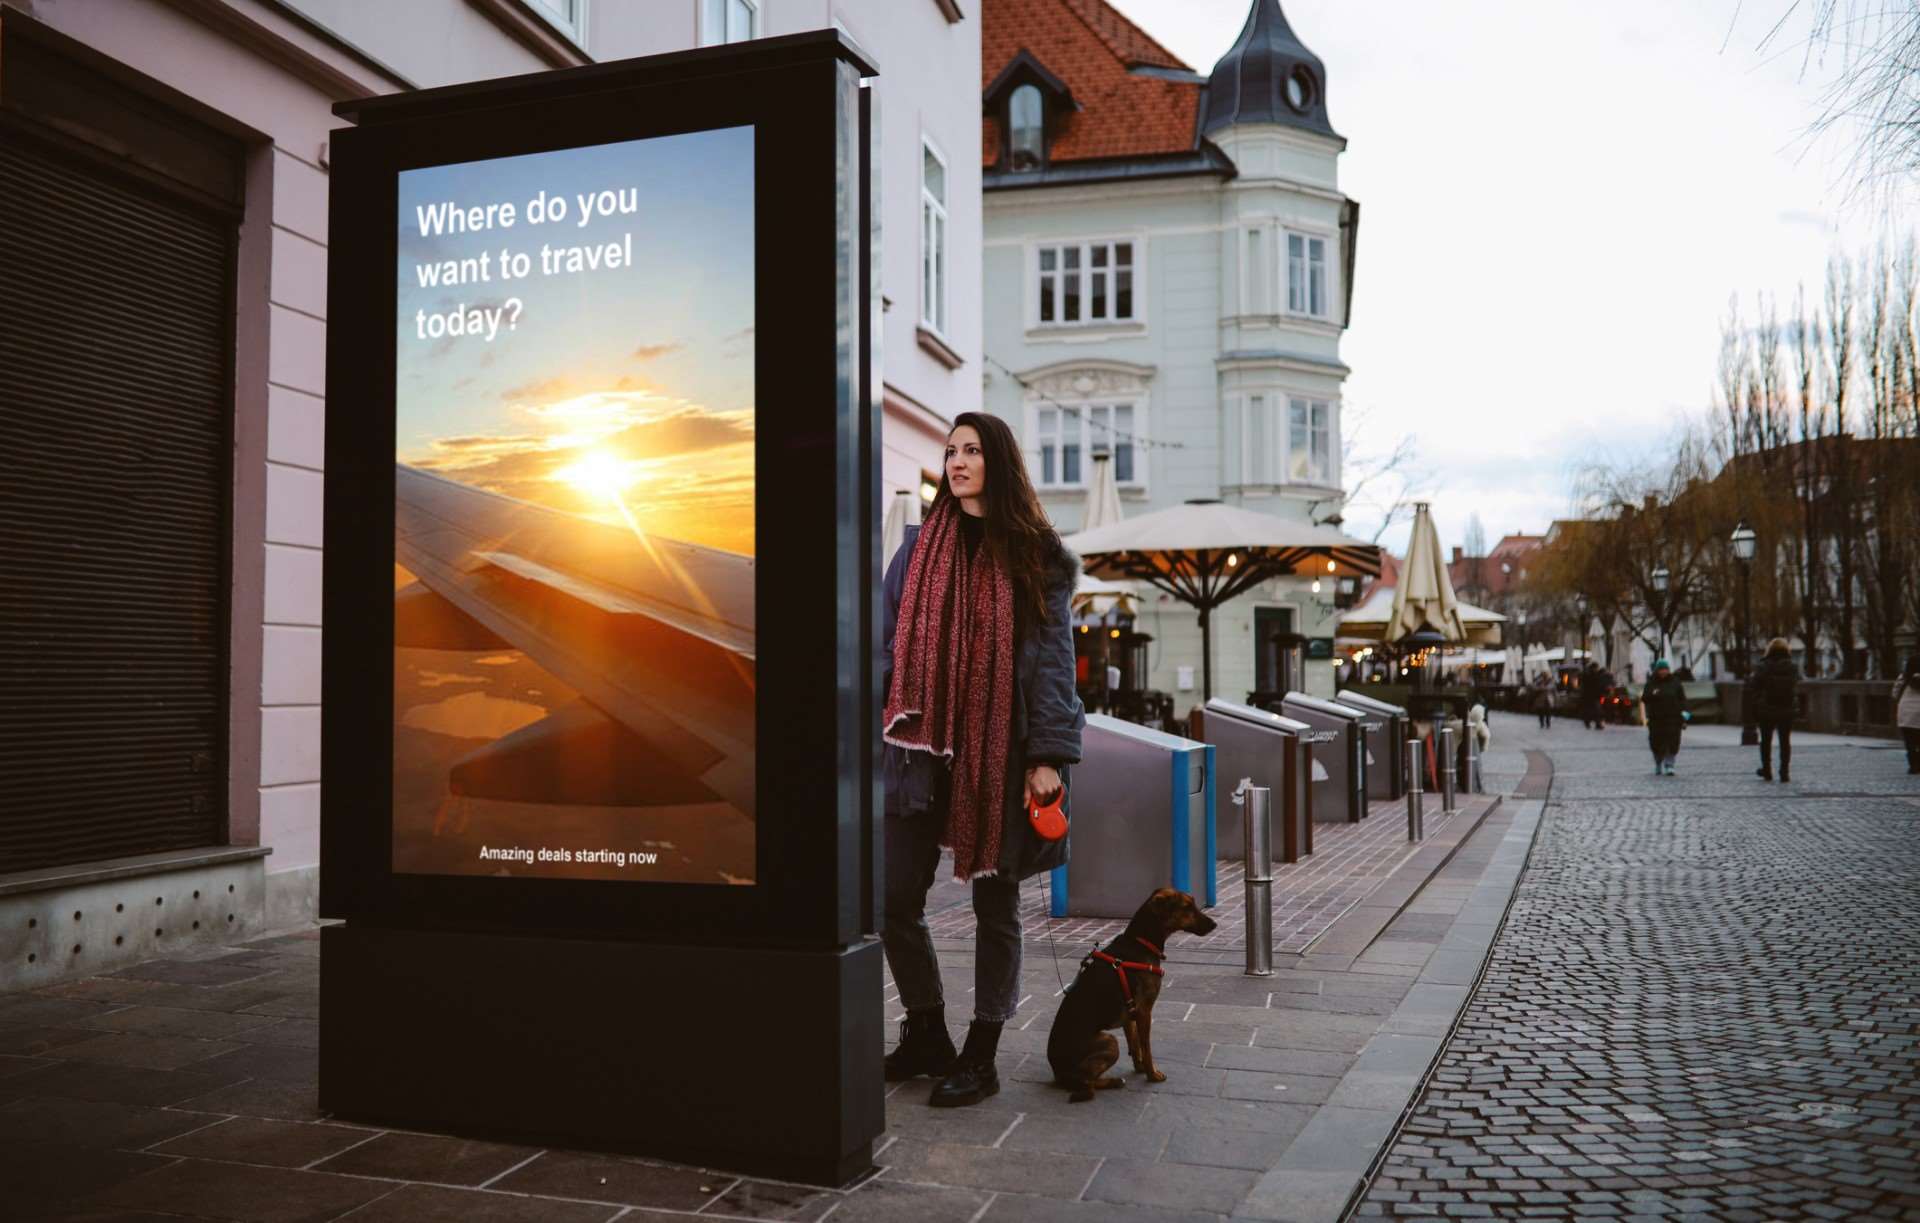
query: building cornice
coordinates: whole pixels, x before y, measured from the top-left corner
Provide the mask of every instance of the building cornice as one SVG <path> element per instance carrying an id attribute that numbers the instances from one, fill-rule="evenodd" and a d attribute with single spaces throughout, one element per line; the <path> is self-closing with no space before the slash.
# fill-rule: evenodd
<path id="1" fill-rule="evenodd" d="M 1235 173 L 1233 163 L 1209 145 L 1190 152 L 1150 157 L 1050 164 L 1036 171 L 986 171 L 982 177 L 983 192 L 1029 191 L 1054 187 L 1133 182 L 1145 180 L 1185 177 L 1231 178 Z"/>
<path id="2" fill-rule="evenodd" d="M 338 101 L 418 88 L 413 81 L 283 0 L 163 0 L 172 7 Z"/>
<path id="3" fill-rule="evenodd" d="M 1216 367 L 1222 371 L 1260 369 L 1285 369 L 1343 377 L 1351 373 L 1351 368 L 1338 360 L 1279 350 L 1235 350 L 1223 353 L 1216 359 Z"/>
<path id="4" fill-rule="evenodd" d="M 984 207 L 988 214 L 1005 215 L 1023 211 L 1045 212 L 1083 204 L 1111 205 L 1117 202 L 1157 200 L 1217 193 L 1221 184 L 1204 175 L 1188 175 L 1183 177 L 1123 181 L 1105 185 L 1063 184 L 1042 190 L 990 191 L 985 194 Z"/>

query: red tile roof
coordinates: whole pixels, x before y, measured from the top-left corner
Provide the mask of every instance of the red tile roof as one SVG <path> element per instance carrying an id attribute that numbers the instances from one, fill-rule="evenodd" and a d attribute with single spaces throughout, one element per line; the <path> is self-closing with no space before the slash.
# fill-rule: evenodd
<path id="1" fill-rule="evenodd" d="M 992 83 L 1023 48 L 1067 84 L 1080 109 L 1049 123 L 1048 161 L 1058 162 L 1182 153 L 1194 150 L 1202 85 L 1130 73 L 1135 65 L 1188 71 L 1192 69 L 1103 0 L 982 0 L 982 88 Z M 1000 157 L 1001 137 L 996 117 L 983 119 L 983 165 L 991 167 Z"/>

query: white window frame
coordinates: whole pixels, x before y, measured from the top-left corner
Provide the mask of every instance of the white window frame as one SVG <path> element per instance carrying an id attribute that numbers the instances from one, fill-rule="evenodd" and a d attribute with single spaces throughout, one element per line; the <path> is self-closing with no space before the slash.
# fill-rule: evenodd
<path id="1" fill-rule="evenodd" d="M 1286 227 L 1281 230 L 1278 255 L 1279 276 L 1276 282 L 1276 311 L 1293 316 L 1328 321 L 1333 320 L 1333 303 L 1335 295 L 1334 236 L 1322 231 L 1300 227 Z M 1322 309 L 1316 312 L 1312 308 L 1311 272 L 1312 266 L 1310 245 L 1305 248 L 1306 279 L 1304 285 L 1307 309 L 1295 308 L 1293 292 L 1293 265 L 1292 242 L 1296 237 L 1309 244 L 1315 242 L 1321 243 Z M 1277 304 L 1284 291 L 1284 309 L 1279 309 Z"/>
<path id="2" fill-rule="evenodd" d="M 951 162 L 935 142 L 923 132 L 922 139 L 920 242 L 920 325 L 938 336 L 946 337 L 950 303 L 950 204 L 952 185 Z M 944 198 L 936 199 L 926 183 L 926 159 L 930 155 L 941 166 Z"/>
<path id="3" fill-rule="evenodd" d="M 1282 418 L 1283 434 L 1281 483 L 1334 488 L 1340 487 L 1339 406 L 1337 399 L 1304 392 L 1284 391 L 1286 410 Z M 1303 477 L 1294 476 L 1293 431 L 1294 406 L 1301 404 L 1307 405 L 1308 451 L 1310 469 L 1313 431 L 1313 408 L 1317 406 L 1324 409 L 1326 445 L 1326 465 L 1323 471 L 1310 471 Z"/>
<path id="4" fill-rule="evenodd" d="M 527 7 L 546 24 L 583 50 L 588 46 L 588 12 L 589 0 L 527 0 Z"/>
<path id="5" fill-rule="evenodd" d="M 1132 331 L 1145 329 L 1147 313 L 1146 282 L 1147 257 L 1145 236 L 1137 233 L 1030 242 L 1026 258 L 1026 310 L 1029 330 L 1070 331 L 1092 328 L 1126 328 Z M 1082 317 L 1071 321 L 1060 318 L 1046 320 L 1041 317 L 1042 276 L 1052 277 L 1055 287 L 1055 314 L 1064 314 L 1066 251 L 1074 251 Z M 1124 318 L 1112 316 L 1118 302 L 1118 247 L 1124 244 L 1130 248 L 1126 270 L 1130 277 L 1131 314 Z M 1095 275 L 1103 275 L 1108 318 L 1091 317 Z M 1054 253 L 1054 268 L 1042 271 L 1043 252 Z M 1104 269 L 1094 267 L 1096 248 L 1105 251 Z"/>
<path id="6" fill-rule="evenodd" d="M 762 36 L 764 15 L 760 0 L 699 0 L 699 46 L 710 46 L 751 40 Z M 742 4 L 749 12 L 749 30 L 742 36 L 731 36 L 735 33 L 726 27 L 735 2 Z"/>
<path id="7" fill-rule="evenodd" d="M 1090 485 L 1093 455 L 1106 443 L 1114 441 L 1114 431 L 1131 435 L 1133 478 L 1121 480 L 1116 472 L 1116 488 L 1127 493 L 1148 491 L 1147 449 L 1137 441 L 1147 435 L 1148 396 L 1141 393 L 1086 398 L 1029 400 L 1025 436 L 1033 440 L 1027 448 L 1029 469 L 1035 488 L 1042 493 L 1086 490 Z M 1049 440 L 1055 444 L 1055 477 L 1064 473 L 1065 448 L 1070 442 L 1079 448 L 1079 475 L 1076 480 L 1048 479 L 1045 450 Z M 1102 428 L 1093 422 L 1097 411 L 1130 410 L 1132 419 L 1124 426 Z M 1050 418 L 1054 425 L 1052 435 L 1042 435 L 1042 424 Z"/>

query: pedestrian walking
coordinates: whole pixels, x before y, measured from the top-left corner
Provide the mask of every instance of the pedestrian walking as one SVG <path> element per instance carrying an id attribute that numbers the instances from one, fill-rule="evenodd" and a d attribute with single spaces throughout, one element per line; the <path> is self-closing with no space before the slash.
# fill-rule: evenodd
<path id="1" fill-rule="evenodd" d="M 1683 683 L 1672 672 L 1667 660 L 1659 659 L 1654 662 L 1652 676 L 1643 687 L 1641 698 L 1642 721 L 1648 730 L 1650 749 L 1654 758 L 1656 775 L 1672 776 L 1684 725 L 1689 720 Z"/>
<path id="2" fill-rule="evenodd" d="M 1901 676 L 1894 686 L 1893 699 L 1896 705 L 1896 722 L 1904 738 L 1909 774 L 1920 774 L 1920 652 L 1909 654 Z"/>
<path id="3" fill-rule="evenodd" d="M 889 1082 L 927 1074 L 940 1078 L 928 1102 L 935 1106 L 972 1105 L 1000 1090 L 995 1058 L 1002 1027 L 1017 1011 L 1022 953 L 1019 882 L 1066 863 L 1068 838 L 1043 839 L 1026 813 L 1029 802 L 1045 806 L 1070 794 L 1068 766 L 1080 759 L 1084 712 L 1077 690 L 1069 606 L 1078 568 L 1039 504 L 1013 433 L 997 416 L 961 413 L 948 437 L 942 481 L 923 526 L 912 528 L 886 570 L 882 652 L 885 801 L 885 954 L 906 1011 L 898 1046 L 884 1061 Z M 958 1053 L 947 1031 L 939 967 L 924 912 L 943 846 L 953 850 L 955 879 L 970 883 L 976 925 L 973 1019 Z"/>
<path id="4" fill-rule="evenodd" d="M 1779 739 L 1779 782 L 1790 782 L 1791 732 L 1797 709 L 1798 672 L 1793 662 L 1789 643 L 1783 638 L 1774 638 L 1767 646 L 1762 661 L 1747 681 L 1746 697 L 1759 729 L 1761 765 L 1756 774 L 1763 780 L 1773 781 L 1772 746 L 1776 733 Z"/>
<path id="5" fill-rule="evenodd" d="M 1531 684 L 1533 701 L 1540 729 L 1551 729 L 1554 698 L 1555 694 L 1553 682 L 1550 673 L 1543 671 L 1536 674 Z"/>
<path id="6" fill-rule="evenodd" d="M 1601 698 L 1605 690 L 1602 673 L 1597 663 L 1589 659 L 1581 671 L 1578 683 L 1583 726 L 1592 729 L 1602 729 L 1603 717 L 1601 710 Z"/>

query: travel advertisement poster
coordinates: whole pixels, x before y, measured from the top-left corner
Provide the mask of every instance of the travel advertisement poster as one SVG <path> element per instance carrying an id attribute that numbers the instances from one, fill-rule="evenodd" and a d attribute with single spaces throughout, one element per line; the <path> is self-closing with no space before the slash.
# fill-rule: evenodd
<path id="1" fill-rule="evenodd" d="M 739 127 L 405 171 L 398 178 L 393 868 L 397 873 L 744 885 L 755 882 L 755 405 L 753 128 Z"/>

